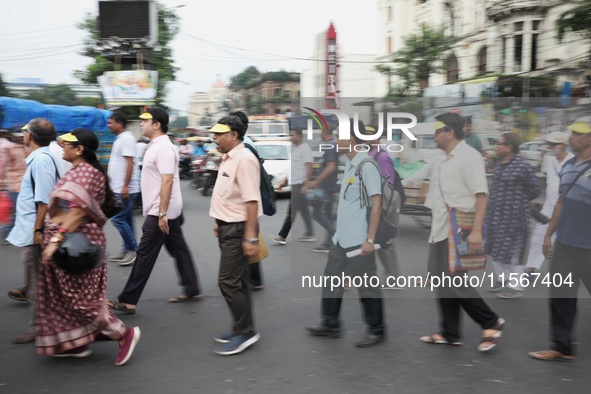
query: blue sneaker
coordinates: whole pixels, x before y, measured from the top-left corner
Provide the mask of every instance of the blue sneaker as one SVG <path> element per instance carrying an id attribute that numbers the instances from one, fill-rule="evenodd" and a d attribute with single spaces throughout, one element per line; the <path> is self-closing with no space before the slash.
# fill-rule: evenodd
<path id="1" fill-rule="evenodd" d="M 238 335 L 231 339 L 229 343 L 226 344 L 219 350 L 214 351 L 219 355 L 230 355 L 237 354 L 242 352 L 255 343 L 260 339 L 260 334 L 257 333 L 249 336 L 245 335 Z"/>
<path id="2" fill-rule="evenodd" d="M 214 341 L 218 343 L 225 344 L 230 342 L 236 335 L 234 332 L 228 332 L 230 333 L 225 333 L 219 334 L 214 337 Z"/>

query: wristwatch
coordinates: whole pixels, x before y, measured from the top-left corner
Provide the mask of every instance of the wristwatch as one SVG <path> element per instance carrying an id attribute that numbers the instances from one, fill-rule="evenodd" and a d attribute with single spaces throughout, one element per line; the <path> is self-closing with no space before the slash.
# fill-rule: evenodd
<path id="1" fill-rule="evenodd" d="M 167 216 L 167 213 L 165 212 L 159 212 L 158 216 L 160 217 L 158 218 L 162 218 Z"/>
<path id="2" fill-rule="evenodd" d="M 42 227 L 40 228 L 35 228 L 32 230 L 36 233 L 42 233 L 44 232 L 44 228 Z"/>
<path id="3" fill-rule="evenodd" d="M 254 245 L 254 244 L 258 244 L 259 240 L 259 238 L 253 238 L 251 239 L 244 239 L 244 241 L 250 243 Z"/>
<path id="4" fill-rule="evenodd" d="M 369 238 L 365 241 L 371 244 L 374 244 L 374 240 L 373 239 L 369 239 Z"/>

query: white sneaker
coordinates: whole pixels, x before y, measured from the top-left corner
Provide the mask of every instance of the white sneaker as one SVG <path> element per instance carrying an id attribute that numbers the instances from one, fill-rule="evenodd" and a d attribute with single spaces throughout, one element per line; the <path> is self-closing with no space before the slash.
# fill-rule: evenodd
<path id="1" fill-rule="evenodd" d="M 276 244 L 281 245 L 286 245 L 286 239 L 278 235 L 274 236 L 270 236 L 271 240 Z"/>
<path id="2" fill-rule="evenodd" d="M 117 262 L 124 258 L 126 253 L 124 250 L 116 255 L 109 256 L 107 257 L 107 261 L 112 262 Z"/>
<path id="3" fill-rule="evenodd" d="M 128 251 L 124 256 L 123 258 L 117 261 L 117 264 L 121 266 L 127 266 L 132 265 L 135 261 L 137 256 L 135 251 Z"/>

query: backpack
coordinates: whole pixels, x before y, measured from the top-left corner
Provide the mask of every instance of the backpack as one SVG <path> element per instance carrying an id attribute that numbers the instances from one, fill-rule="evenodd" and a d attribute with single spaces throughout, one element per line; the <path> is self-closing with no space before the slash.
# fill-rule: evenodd
<path id="1" fill-rule="evenodd" d="M 394 189 L 399 193 L 401 202 L 400 205 L 403 206 L 405 202 L 406 199 L 405 194 L 404 187 L 401 181 L 401 178 L 393 164 L 394 178 L 395 176 L 394 183 Z M 377 157 L 381 151 L 380 152 L 376 152 L 375 156 L 369 156 L 377 162 Z"/>
<path id="2" fill-rule="evenodd" d="M 275 194 L 274 189 L 271 182 L 271 178 L 263 166 L 264 160 L 260 158 L 256 149 L 249 144 L 244 144 L 244 146 L 250 150 L 256 157 L 260 164 L 260 188 L 262 205 L 263 209 L 263 213 L 268 216 L 273 216 L 276 212 L 276 198 Z"/>
<path id="3" fill-rule="evenodd" d="M 392 184 L 388 182 L 388 176 L 383 177 L 380 169 L 376 161 L 370 158 L 366 158 L 361 161 L 355 172 L 355 176 L 359 178 L 360 184 L 360 196 L 362 204 L 367 207 L 367 214 L 368 222 L 371 209 L 369 204 L 370 198 L 364 184 L 362 174 L 362 168 L 364 164 L 369 162 L 375 166 L 380 174 L 381 180 L 382 204 L 382 211 L 378 228 L 376 235 L 375 243 L 379 244 L 384 248 L 397 234 L 398 230 L 401 205 L 401 196 Z"/>

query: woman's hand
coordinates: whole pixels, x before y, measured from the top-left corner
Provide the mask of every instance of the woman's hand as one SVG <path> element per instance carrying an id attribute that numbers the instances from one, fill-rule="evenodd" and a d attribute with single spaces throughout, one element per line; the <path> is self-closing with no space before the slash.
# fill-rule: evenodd
<path id="1" fill-rule="evenodd" d="M 48 264 L 53 260 L 53 256 L 55 252 L 56 252 L 60 245 L 59 243 L 49 243 L 45 248 L 42 253 L 42 263 L 47 265 Z"/>

